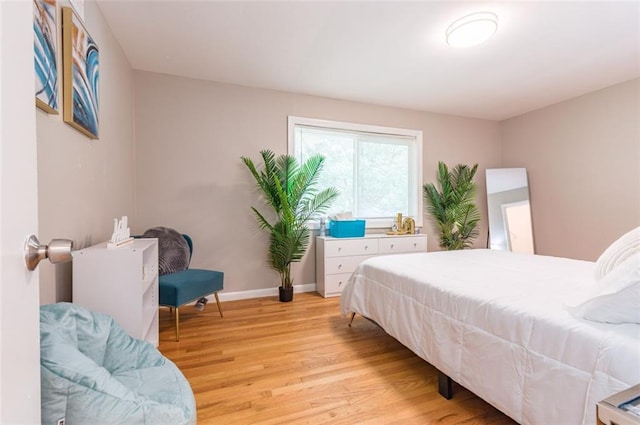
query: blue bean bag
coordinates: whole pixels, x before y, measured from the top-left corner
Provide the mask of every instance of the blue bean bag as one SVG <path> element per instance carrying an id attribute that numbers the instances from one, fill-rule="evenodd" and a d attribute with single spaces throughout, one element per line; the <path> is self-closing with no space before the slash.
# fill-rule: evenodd
<path id="1" fill-rule="evenodd" d="M 178 368 L 149 343 L 130 337 L 110 316 L 91 312 L 77 305 L 66 303 L 58 303 L 40 307 L 42 418 L 42 424 L 56 424 L 60 419 L 65 418 L 65 425 L 104 425 L 108 424 L 155 425 L 165 424 L 178 425 L 196 424 L 196 411 L 193 393 L 188 382 Z"/>

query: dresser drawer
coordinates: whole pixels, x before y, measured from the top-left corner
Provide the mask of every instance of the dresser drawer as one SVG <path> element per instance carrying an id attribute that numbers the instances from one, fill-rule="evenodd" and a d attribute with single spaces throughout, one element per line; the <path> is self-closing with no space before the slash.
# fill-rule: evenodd
<path id="1" fill-rule="evenodd" d="M 379 241 L 379 254 L 389 254 L 413 252 L 422 252 L 426 251 L 426 237 L 421 236 L 419 237 L 408 237 L 386 238 L 381 238 Z"/>
<path id="2" fill-rule="evenodd" d="M 332 257 L 326 259 L 325 266 L 325 273 L 329 274 L 350 273 L 354 271 L 358 264 L 365 260 L 374 256 L 375 255 L 364 255 L 360 256 Z"/>
<path id="3" fill-rule="evenodd" d="M 317 291 L 324 297 L 340 296 L 343 288 L 347 283 L 350 277 L 359 264 L 369 258 L 381 255 L 397 254 L 409 252 L 425 252 L 427 239 L 425 234 L 408 235 L 392 237 L 382 233 L 367 235 L 362 238 L 335 238 L 328 236 L 317 236 L 316 241 L 316 279 Z"/>
<path id="4" fill-rule="evenodd" d="M 330 240 L 325 243 L 325 253 L 326 257 L 350 256 L 365 255 L 374 255 L 378 254 L 378 239 L 364 238 L 360 239 Z"/>
<path id="5" fill-rule="evenodd" d="M 337 295 L 341 293 L 343 288 L 347 283 L 352 273 L 341 273 L 343 274 L 326 275 L 325 286 L 324 292 L 328 295 Z"/>

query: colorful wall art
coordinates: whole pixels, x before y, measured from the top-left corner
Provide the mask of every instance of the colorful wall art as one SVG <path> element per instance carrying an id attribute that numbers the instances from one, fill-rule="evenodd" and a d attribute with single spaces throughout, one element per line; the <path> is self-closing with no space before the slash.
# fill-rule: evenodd
<path id="1" fill-rule="evenodd" d="M 43 110 L 49 113 L 58 114 L 58 81 L 57 54 L 57 31 L 56 8 L 56 0 L 33 0 L 33 7 L 34 15 L 33 19 L 34 39 L 35 90 L 36 105 Z"/>
<path id="2" fill-rule="evenodd" d="M 84 27 L 81 21 L 71 8 L 62 7 L 63 23 L 63 70 L 64 78 L 63 85 L 64 121 L 93 139 L 98 139 L 99 119 L 99 51 L 96 44 Z"/>

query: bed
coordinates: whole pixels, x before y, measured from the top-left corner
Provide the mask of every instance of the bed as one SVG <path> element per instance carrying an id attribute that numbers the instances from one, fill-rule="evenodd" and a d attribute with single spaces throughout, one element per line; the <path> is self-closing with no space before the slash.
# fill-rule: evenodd
<path id="1" fill-rule="evenodd" d="M 582 302 L 598 283 L 594 275 L 595 263 L 570 259 L 479 249 L 475 250 L 407 254 L 369 258 L 358 266 L 343 291 L 341 299 L 341 314 L 356 313 L 374 321 L 389 334 L 440 371 L 441 375 L 465 387 L 518 422 L 524 424 L 595 424 L 596 402 L 640 382 L 640 325 L 632 323 L 622 324 L 602 323 L 575 317 L 568 307 Z"/>

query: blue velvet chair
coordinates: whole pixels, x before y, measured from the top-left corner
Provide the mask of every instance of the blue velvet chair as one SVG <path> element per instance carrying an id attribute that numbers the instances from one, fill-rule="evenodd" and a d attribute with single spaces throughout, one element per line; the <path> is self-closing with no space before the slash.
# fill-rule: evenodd
<path id="1" fill-rule="evenodd" d="M 182 305 L 199 300 L 199 299 L 208 295 L 214 294 L 221 318 L 223 315 L 217 291 L 223 290 L 223 285 L 224 273 L 219 271 L 186 268 L 187 269 L 172 273 L 161 275 L 159 278 L 159 305 L 168 307 L 172 310 L 175 309 L 175 319 L 176 341 L 179 341 L 179 309 Z M 189 247 L 190 255 L 190 259 L 193 252 L 193 243 L 191 238 L 187 234 L 182 234 Z"/>

